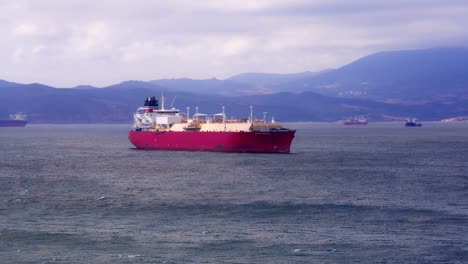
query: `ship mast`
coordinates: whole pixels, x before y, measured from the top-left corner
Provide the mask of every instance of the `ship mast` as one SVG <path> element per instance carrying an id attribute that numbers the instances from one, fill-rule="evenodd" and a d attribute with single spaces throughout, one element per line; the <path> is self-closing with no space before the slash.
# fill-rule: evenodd
<path id="1" fill-rule="evenodd" d="M 225 106 L 222 106 L 222 115 L 223 121 L 224 131 L 226 131 L 226 119 L 225 110 Z"/>
<path id="2" fill-rule="evenodd" d="M 163 94 L 161 96 L 161 110 L 165 110 L 165 98 Z"/>
<path id="3" fill-rule="evenodd" d="M 267 130 L 269 130 L 269 126 L 266 120 L 267 112 L 263 112 L 263 121 L 266 125 Z"/>

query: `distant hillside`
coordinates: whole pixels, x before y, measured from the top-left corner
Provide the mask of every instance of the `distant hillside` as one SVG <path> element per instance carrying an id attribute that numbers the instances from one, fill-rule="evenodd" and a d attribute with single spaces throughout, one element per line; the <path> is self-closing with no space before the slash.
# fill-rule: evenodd
<path id="1" fill-rule="evenodd" d="M 200 107 L 200 112 L 217 113 L 224 104 L 229 115 L 240 117 L 248 116 L 248 105 L 254 105 L 257 113 L 267 112 L 281 121 L 335 121 L 354 115 L 364 115 L 374 121 L 381 120 L 398 120 L 410 116 L 426 120 L 438 120 L 468 115 L 468 48 L 441 48 L 435 49 L 408 51 L 383 52 L 370 55 L 335 70 L 329 70 L 318 74 L 310 72 L 294 74 L 274 74 L 246 73 L 233 76 L 227 80 L 211 79 L 204 80 L 180 79 L 166 79 L 150 81 L 127 81 L 101 88 L 90 86 L 80 86 L 70 89 L 60 89 L 36 83 L 30 84 L 22 84 L 0 80 L 0 119 L 17 112 L 24 112 L 30 115 L 32 123 L 131 123 L 133 113 L 146 97 L 154 95 L 159 96 L 164 92 L 169 108 L 172 104 L 185 112 L 185 107 Z"/>
<path id="2" fill-rule="evenodd" d="M 98 87 L 93 86 L 89 85 L 79 85 L 71 88 L 76 89 L 97 89 Z"/>
<path id="3" fill-rule="evenodd" d="M 18 83 L 11 82 L 3 80 L 0 80 L 0 88 L 2 88 L 14 86 L 19 85 Z"/>
<path id="4" fill-rule="evenodd" d="M 365 98 L 393 103 L 400 102 L 408 104 L 426 102 L 437 100 L 449 100 L 460 97 L 468 97 L 468 48 L 436 48 L 432 49 L 381 52 L 370 55 L 335 70 L 327 70 L 319 73 L 309 72 L 290 74 L 244 73 L 230 77 L 226 80 L 211 79 L 207 80 L 177 79 L 167 79 L 151 81 L 151 83 L 181 91 L 227 95 L 270 94 L 280 92 L 292 92 L 313 91 L 327 96 L 351 98 Z"/>
<path id="5" fill-rule="evenodd" d="M 284 85 L 284 89 L 293 89 L 314 91 L 322 94 L 331 96 L 372 98 L 376 99 L 397 98 L 406 100 L 437 99 L 453 96 L 468 96 L 468 48 L 438 48 L 436 49 L 382 52 L 367 56 L 340 68 L 314 77 L 309 77 Z"/>
<path id="6" fill-rule="evenodd" d="M 468 100 L 459 99 L 451 104 L 433 102 L 420 105 L 409 105 L 387 104 L 368 100 L 326 97 L 312 92 L 290 93 L 278 93 L 266 95 L 242 96 L 234 96 L 209 95 L 165 90 L 166 107 L 177 107 L 184 113 L 189 106 L 193 114 L 195 106 L 199 106 L 199 111 L 203 113 L 217 113 L 221 111 L 221 107 L 225 106 L 229 117 L 246 117 L 249 113 L 249 106 L 253 104 L 256 117 L 261 117 L 263 112 L 268 112 L 268 118 L 274 115 L 277 121 L 337 121 L 350 116 L 363 115 L 374 121 L 397 119 L 402 119 L 409 116 L 417 117 L 423 120 L 438 120 L 451 117 L 468 115 Z M 131 124 L 133 114 L 137 107 L 142 105 L 144 98 L 154 95 L 160 95 L 161 91 L 146 88 L 120 89 L 105 88 L 99 89 L 58 89 L 35 84 L 3 88 L 0 94 L 0 118 L 5 118 L 8 114 L 23 112 L 29 115 L 31 123 L 126 123 Z"/>
<path id="7" fill-rule="evenodd" d="M 173 90 L 191 92 L 196 93 L 211 94 L 226 95 L 230 96 L 263 93 L 255 89 L 252 86 L 241 83 L 230 81 L 232 80 L 220 80 L 215 78 L 202 80 L 197 80 L 185 78 L 181 78 L 179 79 L 166 79 L 156 80 L 150 81 L 151 84 L 155 84 L 159 86 L 169 88 Z"/>
<path id="8" fill-rule="evenodd" d="M 139 81 L 135 80 L 131 80 L 129 81 L 125 81 L 118 84 L 113 85 L 105 87 L 102 88 L 122 89 L 135 89 L 139 88 L 152 89 L 161 89 L 161 86 L 151 82 Z"/>
<path id="9" fill-rule="evenodd" d="M 310 77 L 314 77 L 320 74 L 313 72 L 307 71 L 306 72 L 287 74 L 280 74 L 258 73 L 242 73 L 228 78 L 228 80 L 240 83 L 248 84 L 254 87 L 262 87 L 266 89 L 273 89 L 279 85 L 299 80 Z"/>

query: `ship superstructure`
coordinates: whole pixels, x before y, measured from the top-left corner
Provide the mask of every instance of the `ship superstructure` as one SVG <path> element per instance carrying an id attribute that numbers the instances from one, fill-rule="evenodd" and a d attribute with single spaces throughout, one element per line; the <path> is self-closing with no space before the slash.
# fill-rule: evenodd
<path id="1" fill-rule="evenodd" d="M 416 118 L 408 118 L 405 124 L 406 127 L 421 127 L 422 125 L 422 124 L 418 122 Z"/>
<path id="2" fill-rule="evenodd" d="M 274 119 L 270 122 L 266 122 L 266 112 L 263 120 L 253 118 L 252 109 L 250 117 L 246 119 L 227 119 L 224 107 L 220 113 L 212 114 L 202 114 L 196 106 L 194 115 L 190 117 L 190 107 L 184 114 L 175 108 L 166 109 L 164 103 L 164 97 L 161 98 L 161 108 L 156 97 L 145 98 L 144 106 L 140 107 L 134 115 L 133 129 L 129 133 L 129 139 L 136 148 L 147 149 L 186 150 L 233 152 L 289 153 L 292 140 L 296 130 L 285 129 L 280 123 L 276 123 Z"/>
<path id="3" fill-rule="evenodd" d="M 0 127 L 22 127 L 26 126 L 27 122 L 27 117 L 25 114 L 21 113 L 15 113 L 17 114 L 10 115 L 8 120 L 0 120 Z"/>
<path id="4" fill-rule="evenodd" d="M 352 117 L 348 119 L 343 122 L 344 125 L 356 125 L 360 126 L 364 125 L 368 125 L 368 122 L 366 118 L 362 116 L 358 116 L 360 117 Z"/>

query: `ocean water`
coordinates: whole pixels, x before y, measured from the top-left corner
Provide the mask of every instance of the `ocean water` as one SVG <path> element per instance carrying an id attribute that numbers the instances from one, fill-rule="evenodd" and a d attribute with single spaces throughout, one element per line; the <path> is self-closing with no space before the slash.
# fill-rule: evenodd
<path id="1" fill-rule="evenodd" d="M 401 123 L 373 123 L 365 127 L 348 127 L 340 124 L 314 123 L 290 123 L 289 127 L 298 129 L 290 154 L 237 154 L 193 152 L 142 151 L 133 149 L 127 139 L 128 125 L 29 125 L 24 128 L 0 128 L 0 263 L 468 263 L 468 123 L 426 123 L 420 128 L 404 128 Z"/>

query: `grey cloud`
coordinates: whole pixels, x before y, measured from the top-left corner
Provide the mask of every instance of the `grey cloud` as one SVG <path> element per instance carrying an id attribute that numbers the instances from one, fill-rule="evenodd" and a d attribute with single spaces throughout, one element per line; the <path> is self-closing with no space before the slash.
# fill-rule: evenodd
<path id="1" fill-rule="evenodd" d="M 284 15 L 288 16 L 303 15 L 318 15 L 322 16 L 339 15 L 363 15 L 375 13 L 399 12 L 410 11 L 417 11 L 441 8 L 468 8 L 468 3 L 464 0 L 414 0 L 410 1 L 406 0 L 381 1 L 377 0 L 356 0 L 352 1 L 332 0 L 325 1 L 300 1 L 283 6 L 276 6 L 252 12 L 265 15 Z"/>
<path id="2" fill-rule="evenodd" d="M 212 0 L 200 1 L 178 0 L 174 1 L 126 0 L 117 1 L 107 0 L 96 1 L 86 0 L 19 0 L 0 3 L 4 15 L 0 19 L 0 27 L 4 40 L 0 44 L 0 66 L 4 70 L 0 78 L 18 82 L 42 82 L 53 85 L 70 86 L 81 84 L 106 85 L 129 79 L 151 80 L 164 77 L 221 78 L 247 71 L 268 72 L 299 72 L 309 70 L 315 71 L 340 66 L 362 56 L 378 51 L 397 49 L 412 49 L 454 45 L 461 46 L 468 44 L 468 34 L 464 28 L 467 23 L 468 2 L 456 0 L 377 1 L 373 0 L 340 1 L 336 0 L 254 1 L 218 1 Z"/>

